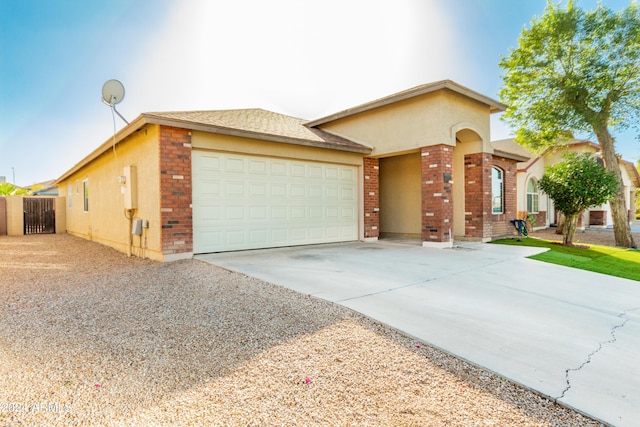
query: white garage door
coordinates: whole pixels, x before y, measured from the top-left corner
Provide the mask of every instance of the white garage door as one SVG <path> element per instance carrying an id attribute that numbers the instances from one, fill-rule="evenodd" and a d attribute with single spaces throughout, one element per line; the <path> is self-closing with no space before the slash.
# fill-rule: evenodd
<path id="1" fill-rule="evenodd" d="M 351 166 L 223 153 L 193 151 L 193 215 L 194 253 L 202 253 L 357 240 L 358 234 L 358 213 L 357 202 L 358 188 L 357 167 Z"/>

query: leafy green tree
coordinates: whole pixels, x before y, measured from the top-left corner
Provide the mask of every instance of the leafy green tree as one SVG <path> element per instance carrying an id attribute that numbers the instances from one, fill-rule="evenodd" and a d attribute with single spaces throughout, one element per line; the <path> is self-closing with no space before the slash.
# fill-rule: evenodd
<path id="1" fill-rule="evenodd" d="M 564 160 L 548 167 L 545 173 L 539 182 L 539 188 L 554 201 L 555 208 L 564 214 L 565 218 L 563 234 L 563 244 L 571 246 L 575 234 L 579 215 L 588 208 L 606 203 L 616 194 L 619 184 L 615 174 L 601 166 L 595 158 L 589 153 L 565 153 Z"/>
<path id="2" fill-rule="evenodd" d="M 600 145 L 606 169 L 615 173 L 620 184 L 615 197 L 610 204 L 613 218 L 616 246 L 634 247 L 629 224 L 622 178 L 615 149 L 615 140 L 610 132 L 610 128 L 624 129 L 640 122 L 640 9 L 634 1 L 625 9 L 615 12 L 599 4 L 595 10 L 585 12 L 569 0 L 565 9 L 549 0 L 544 14 L 534 19 L 530 28 L 523 29 L 516 48 L 511 50 L 509 55 L 501 58 L 500 67 L 505 70 L 500 98 L 508 107 L 503 118 L 516 129 L 516 141 L 536 151 L 563 143 L 574 131 L 594 133 Z"/>
<path id="3" fill-rule="evenodd" d="M 12 184 L 4 182 L 6 183 L 0 183 L 0 196 L 17 195 L 29 195 L 30 191 L 24 188 L 20 188 Z"/>
<path id="4" fill-rule="evenodd" d="M 12 195 L 16 188 L 15 185 L 9 183 L 3 182 L 5 183 L 0 183 L 0 196 Z"/>

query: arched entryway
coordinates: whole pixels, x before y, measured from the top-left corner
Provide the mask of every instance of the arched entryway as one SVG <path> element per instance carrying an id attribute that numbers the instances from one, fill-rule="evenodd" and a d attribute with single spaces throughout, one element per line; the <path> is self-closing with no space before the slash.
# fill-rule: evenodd
<path id="1" fill-rule="evenodd" d="M 454 149 L 453 159 L 453 177 L 454 181 L 453 190 L 453 230 L 454 238 L 461 238 L 467 236 L 467 228 L 466 217 L 469 213 L 473 214 L 472 209 L 467 209 L 468 201 L 466 191 L 468 185 L 474 185 L 481 184 L 474 181 L 474 177 L 472 171 L 466 171 L 476 166 L 472 163 L 465 165 L 465 157 L 478 153 L 482 153 L 483 149 L 483 142 L 481 137 L 474 131 L 470 129 L 462 129 L 456 133 L 456 145 Z M 480 170 L 480 180 L 483 173 Z"/>

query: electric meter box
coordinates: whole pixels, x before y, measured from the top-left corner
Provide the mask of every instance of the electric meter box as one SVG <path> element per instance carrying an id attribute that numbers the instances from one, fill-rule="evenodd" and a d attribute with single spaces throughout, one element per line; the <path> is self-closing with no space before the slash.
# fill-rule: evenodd
<path id="1" fill-rule="evenodd" d="M 143 232 L 143 222 L 141 219 L 137 219 L 133 221 L 132 228 L 132 234 L 135 235 L 141 236 Z"/>
<path id="2" fill-rule="evenodd" d="M 135 165 L 129 165 L 124 167 L 123 174 L 125 178 L 124 191 L 124 208 L 128 210 L 138 209 L 137 200 L 137 169 Z"/>

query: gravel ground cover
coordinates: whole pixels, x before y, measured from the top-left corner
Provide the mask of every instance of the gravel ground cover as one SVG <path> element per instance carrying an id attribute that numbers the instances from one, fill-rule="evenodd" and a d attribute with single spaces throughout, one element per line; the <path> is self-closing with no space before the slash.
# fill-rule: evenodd
<path id="1" fill-rule="evenodd" d="M 126 256 L 107 247 L 67 235 L 0 237 L 0 425 L 172 426 L 177 425 L 250 426 L 288 425 L 293 426 L 594 426 L 598 423 L 488 372 L 336 305 L 194 260 L 163 264 Z"/>

